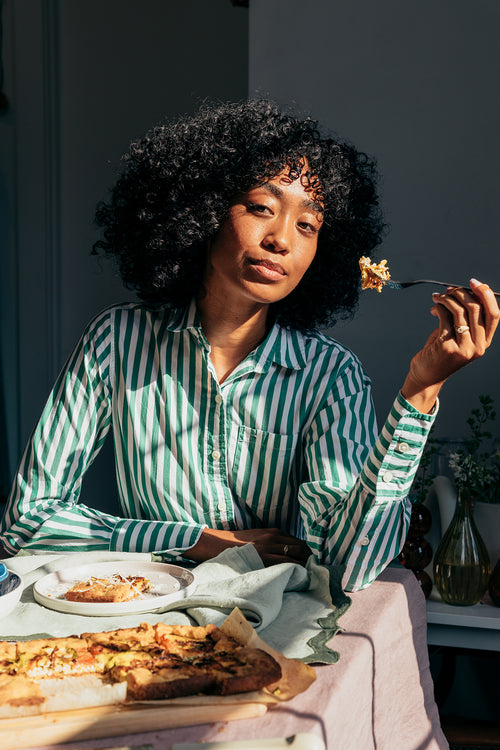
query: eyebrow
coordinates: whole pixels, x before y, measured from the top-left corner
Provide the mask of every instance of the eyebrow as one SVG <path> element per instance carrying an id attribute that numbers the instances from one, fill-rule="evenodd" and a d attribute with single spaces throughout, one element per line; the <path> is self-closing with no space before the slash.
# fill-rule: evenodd
<path id="1" fill-rule="evenodd" d="M 280 198 L 284 195 L 284 191 L 280 188 L 272 183 L 264 183 L 259 187 L 261 187 L 276 197 Z M 322 214 L 324 213 L 324 207 L 320 204 L 312 200 L 305 198 L 307 199 L 303 199 L 302 204 L 304 208 L 308 208 Z"/>

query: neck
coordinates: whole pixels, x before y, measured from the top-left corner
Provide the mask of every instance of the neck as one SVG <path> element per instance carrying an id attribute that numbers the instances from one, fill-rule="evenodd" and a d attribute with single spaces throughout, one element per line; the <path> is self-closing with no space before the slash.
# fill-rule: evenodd
<path id="1" fill-rule="evenodd" d="M 266 336 L 266 322 L 268 309 L 268 305 L 254 305 L 244 308 L 241 304 L 233 308 L 228 300 L 216 300 L 207 293 L 203 298 L 199 299 L 197 303 L 198 311 L 203 331 L 211 347 L 210 356 L 220 383 L 224 381 L 235 368 Z"/>

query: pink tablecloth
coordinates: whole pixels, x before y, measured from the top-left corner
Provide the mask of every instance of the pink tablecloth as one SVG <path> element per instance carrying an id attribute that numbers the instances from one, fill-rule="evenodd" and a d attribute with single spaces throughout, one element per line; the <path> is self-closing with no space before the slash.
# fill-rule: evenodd
<path id="1" fill-rule="evenodd" d="M 168 750 L 174 742 L 228 741 L 238 739 L 285 737 L 301 732 L 313 732 L 322 738 L 328 750 L 433 750 L 449 748 L 441 729 L 429 667 L 426 637 L 426 611 L 425 600 L 412 574 L 404 569 L 390 568 L 383 573 L 376 582 L 363 591 L 352 594 L 352 605 L 340 622 L 346 631 L 335 636 L 334 645 L 340 656 L 338 664 L 317 667 L 317 679 L 307 692 L 287 703 L 269 710 L 265 716 L 259 718 L 96 740 L 70 743 L 71 750 L 150 745 L 156 750 Z"/>

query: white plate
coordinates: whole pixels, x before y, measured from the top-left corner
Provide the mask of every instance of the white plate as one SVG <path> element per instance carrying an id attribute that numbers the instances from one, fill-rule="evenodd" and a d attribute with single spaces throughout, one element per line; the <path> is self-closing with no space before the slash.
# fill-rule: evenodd
<path id="1" fill-rule="evenodd" d="M 173 602 L 186 598 L 193 588 L 194 578 L 190 571 L 179 566 L 161 563 L 144 563 L 118 560 L 113 562 L 96 563 L 61 570 L 43 577 L 34 584 L 34 597 L 36 601 L 46 607 L 60 612 L 92 616 L 106 616 L 160 612 Z M 66 591 L 79 581 L 85 581 L 91 576 L 100 578 L 113 576 L 118 573 L 125 576 L 130 575 L 143 576 L 151 580 L 152 588 L 137 598 L 127 602 L 105 603 L 71 602 L 64 598 Z"/>

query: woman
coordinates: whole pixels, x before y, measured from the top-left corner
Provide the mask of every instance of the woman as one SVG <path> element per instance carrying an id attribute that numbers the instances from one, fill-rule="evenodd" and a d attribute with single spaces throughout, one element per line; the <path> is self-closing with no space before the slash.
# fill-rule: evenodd
<path id="1" fill-rule="evenodd" d="M 287 116 L 266 100 L 202 108 L 196 116 L 155 128 L 131 147 L 109 203 L 99 206 L 96 218 L 105 238 L 96 245 L 117 259 L 124 284 L 137 290 L 141 303 L 113 306 L 93 319 L 59 379 L 22 460 L 1 529 L 1 541 L 8 550 L 47 549 L 65 539 L 65 550 L 98 549 L 163 552 L 167 559 L 207 560 L 229 546 L 253 543 L 266 564 L 291 561 L 304 563 L 311 553 L 324 564 L 346 564 L 344 584 L 349 591 L 365 587 L 400 552 L 409 523 L 408 493 L 434 416 L 438 394 L 447 377 L 488 348 L 499 319 L 498 305 L 489 287 L 472 279 L 470 293 L 455 287 L 433 297 L 438 326 L 414 359 L 378 440 L 369 382 L 358 360 L 346 348 L 316 330 L 353 311 L 359 291 L 359 259 L 378 245 L 384 228 L 377 203 L 374 164 L 348 144 L 320 136 L 314 122 Z M 112 426 L 122 518 L 111 516 L 77 504 L 82 478 Z"/>

